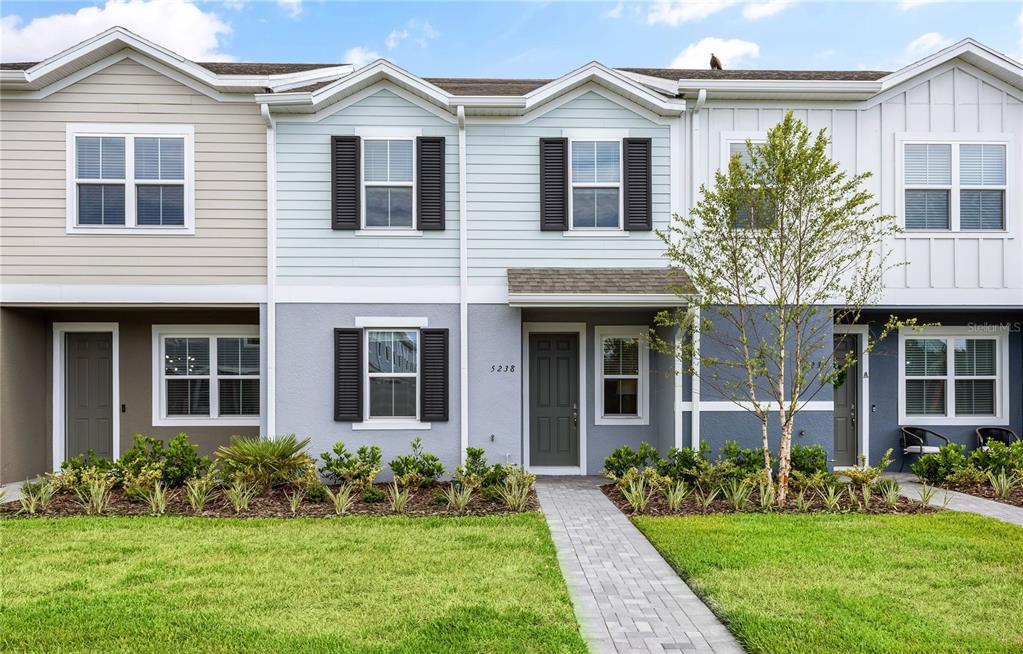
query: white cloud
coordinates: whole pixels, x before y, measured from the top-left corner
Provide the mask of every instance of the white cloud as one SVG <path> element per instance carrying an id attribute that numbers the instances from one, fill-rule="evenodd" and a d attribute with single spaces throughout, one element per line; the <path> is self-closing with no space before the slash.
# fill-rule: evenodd
<path id="1" fill-rule="evenodd" d="M 793 0 L 768 0 L 763 2 L 752 2 L 744 5 L 742 12 L 743 17 L 748 20 L 753 21 L 772 16 L 778 14 L 794 4 Z"/>
<path id="2" fill-rule="evenodd" d="M 930 32 L 922 35 L 910 42 L 906 47 L 906 54 L 914 57 L 928 55 L 949 45 L 952 43 L 952 39 L 948 38 L 937 32 Z"/>
<path id="3" fill-rule="evenodd" d="M 724 68 L 738 68 L 746 59 L 760 57 L 760 46 L 753 42 L 736 39 L 723 39 L 715 37 L 708 37 L 690 45 L 677 56 L 670 64 L 670 68 L 709 69 L 709 62 L 712 53 L 720 59 Z"/>
<path id="4" fill-rule="evenodd" d="M 605 13 L 605 17 L 613 19 L 621 18 L 624 8 L 624 2 L 618 2 L 616 5 Z"/>
<path id="5" fill-rule="evenodd" d="M 39 60 L 48 57 L 114 26 L 122 26 L 151 41 L 192 60 L 206 61 L 234 59 L 221 50 L 223 38 L 231 34 L 231 27 L 214 12 L 205 12 L 188 0 L 108 0 L 104 5 L 85 7 L 73 13 L 54 14 L 33 19 L 26 23 L 14 14 L 0 17 L 0 59 L 7 61 Z"/>
<path id="6" fill-rule="evenodd" d="M 367 48 L 361 46 L 357 46 L 347 50 L 344 55 L 343 62 L 351 64 L 356 68 L 360 68 L 380 58 L 380 54 Z"/>
<path id="7" fill-rule="evenodd" d="M 404 40 L 408 37 L 409 32 L 405 28 L 401 29 L 392 30 L 386 39 L 385 44 L 388 49 L 394 49 Z"/>
<path id="8" fill-rule="evenodd" d="M 303 12 L 303 0 L 277 0 L 277 5 L 285 11 L 291 19 L 297 19 Z"/>
<path id="9" fill-rule="evenodd" d="M 836 53 L 836 49 L 828 49 L 817 52 L 814 56 L 816 60 L 824 60 L 832 58 Z"/>
<path id="10" fill-rule="evenodd" d="M 651 7 L 647 15 L 647 24 L 655 24 L 664 23 L 671 26 L 677 26 L 683 23 L 701 20 L 711 15 L 736 4 L 737 0 L 658 0 Z"/>
<path id="11" fill-rule="evenodd" d="M 931 4 L 939 0 L 901 0 L 898 6 L 900 10 L 905 11 L 911 10 L 927 4 Z"/>

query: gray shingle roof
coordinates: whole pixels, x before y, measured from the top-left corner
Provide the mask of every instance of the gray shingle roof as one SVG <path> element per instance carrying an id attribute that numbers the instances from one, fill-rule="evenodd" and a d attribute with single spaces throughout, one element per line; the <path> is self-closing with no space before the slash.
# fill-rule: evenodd
<path id="1" fill-rule="evenodd" d="M 224 62 L 194 62 L 216 74 L 227 75 L 268 75 L 294 73 L 338 66 L 343 64 L 276 63 L 246 63 Z M 34 66 L 39 62 L 5 62 L 0 64 L 0 70 L 25 70 Z"/>
<path id="2" fill-rule="evenodd" d="M 517 96 L 524 95 L 550 82 L 550 79 L 507 79 L 485 78 L 425 78 L 426 81 L 431 83 L 454 95 L 466 95 L 470 96 L 483 95 L 506 96 Z"/>
<path id="3" fill-rule="evenodd" d="M 841 70 L 837 71 L 817 70 L 747 70 L 741 69 L 729 70 L 657 68 L 620 68 L 619 70 L 672 80 L 688 79 L 715 80 L 800 81 L 874 81 L 882 78 L 892 73 L 884 71 Z"/>
<path id="4" fill-rule="evenodd" d="M 674 294 L 676 288 L 687 293 L 692 292 L 692 285 L 687 276 L 675 270 L 647 268 L 522 268 L 508 270 L 508 293 L 514 295 L 550 294 L 554 295 L 571 294 L 594 295 L 653 295 Z"/>

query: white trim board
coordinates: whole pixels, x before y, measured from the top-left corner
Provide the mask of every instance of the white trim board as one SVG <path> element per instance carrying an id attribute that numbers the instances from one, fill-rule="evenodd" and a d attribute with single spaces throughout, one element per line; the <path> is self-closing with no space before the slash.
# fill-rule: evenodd
<path id="1" fill-rule="evenodd" d="M 869 360 L 868 343 L 870 336 L 868 325 L 850 325 L 834 324 L 833 329 L 834 334 L 852 334 L 857 336 L 857 357 L 859 369 L 860 381 L 857 414 L 857 435 L 859 446 L 859 455 L 864 457 L 864 461 L 869 465 L 870 406 L 869 385 Z"/>
<path id="2" fill-rule="evenodd" d="M 111 409 L 112 413 L 111 428 L 113 442 L 111 451 L 113 459 L 118 459 L 120 454 L 120 384 L 119 361 L 119 323 L 81 322 L 54 322 L 52 332 L 52 472 L 58 472 L 66 456 L 66 427 L 65 404 L 66 382 L 65 368 L 66 358 L 65 336 L 69 333 L 110 333 L 112 337 Z"/>
<path id="3" fill-rule="evenodd" d="M 587 327 L 586 323 L 522 322 L 522 396 L 522 429 L 520 437 L 522 445 L 522 459 L 524 468 L 534 474 L 547 475 L 585 475 L 587 457 L 587 394 L 585 390 L 586 378 L 586 337 Z M 579 381 L 578 395 L 579 399 L 579 465 L 574 467 L 554 466 L 542 466 L 534 467 L 530 465 L 529 412 L 529 336 L 533 333 L 574 333 L 578 335 Z"/>
<path id="4" fill-rule="evenodd" d="M 266 302 L 266 284 L 229 285 L 211 285 L 205 284 L 183 285 L 146 284 L 128 285 L 96 284 L 52 284 L 6 283 L 0 286 L 0 301 L 6 304 L 16 303 L 35 304 L 43 303 L 62 304 L 140 304 L 144 305 L 165 304 L 192 304 L 253 305 Z"/>

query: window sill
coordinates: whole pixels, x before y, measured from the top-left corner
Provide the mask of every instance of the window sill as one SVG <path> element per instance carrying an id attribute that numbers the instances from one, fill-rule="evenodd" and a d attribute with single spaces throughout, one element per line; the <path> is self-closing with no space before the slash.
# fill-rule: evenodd
<path id="1" fill-rule="evenodd" d="M 153 426 L 166 426 L 185 427 L 200 426 L 221 427 L 260 426 L 260 416 L 237 417 L 231 416 L 217 418 L 191 417 L 173 418 L 163 417 L 153 419 Z"/>
<path id="2" fill-rule="evenodd" d="M 625 230 L 601 229 L 594 229 L 592 230 L 567 230 L 562 232 L 562 236 L 569 237 L 628 237 L 631 233 Z"/>
<path id="3" fill-rule="evenodd" d="M 431 430 L 431 423 L 426 423 L 415 420 L 389 420 L 374 419 L 361 422 L 352 423 L 352 431 L 374 431 L 421 430 Z"/>
<path id="4" fill-rule="evenodd" d="M 127 234 L 136 235 L 140 234 L 155 235 L 194 235 L 195 231 L 194 227 L 164 227 L 160 226 L 148 227 L 140 227 L 136 226 L 128 227 L 110 227 L 102 226 L 98 227 L 78 226 L 68 226 L 65 233 L 79 235 L 83 234 L 98 235 L 123 235 Z"/>
<path id="5" fill-rule="evenodd" d="M 396 237 L 422 237 L 425 233 L 420 230 L 413 230 L 397 229 L 393 230 L 385 229 L 361 229 L 354 232 L 356 236 L 373 236 Z"/>
<path id="6" fill-rule="evenodd" d="M 894 236 L 895 239 L 903 240 L 917 238 L 954 238 L 958 237 L 967 238 L 981 238 L 1011 240 L 1015 238 L 1014 234 L 1009 232 L 998 230 L 975 230 L 967 231 L 963 230 L 957 231 L 950 230 L 938 231 L 921 230 L 921 231 L 908 230 Z"/>
<path id="7" fill-rule="evenodd" d="M 1010 422 L 1006 417 L 976 416 L 942 417 L 943 416 L 900 416 L 899 425 L 902 426 L 982 426 L 1009 426 Z"/>
<path id="8" fill-rule="evenodd" d="M 594 424 L 602 426 L 630 426 L 649 425 L 649 419 L 643 416 L 617 417 L 599 416 L 595 418 Z"/>

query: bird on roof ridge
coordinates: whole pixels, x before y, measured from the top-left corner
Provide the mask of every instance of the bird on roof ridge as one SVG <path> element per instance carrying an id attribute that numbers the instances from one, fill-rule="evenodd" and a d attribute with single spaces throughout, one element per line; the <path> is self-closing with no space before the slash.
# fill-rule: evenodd
<path id="1" fill-rule="evenodd" d="M 710 65 L 711 70 L 723 70 L 720 60 L 711 52 Z"/>

